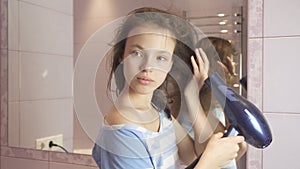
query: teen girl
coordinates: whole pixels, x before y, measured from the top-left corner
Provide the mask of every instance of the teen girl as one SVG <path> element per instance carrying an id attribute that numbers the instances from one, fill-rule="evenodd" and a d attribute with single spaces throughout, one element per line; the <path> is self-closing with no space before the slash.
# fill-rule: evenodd
<path id="1" fill-rule="evenodd" d="M 240 136 L 222 138 L 223 133 L 212 134 L 212 129 L 206 126 L 206 117 L 199 100 L 198 93 L 204 82 L 207 77 L 208 64 L 208 60 L 204 52 L 200 49 L 195 49 L 194 52 L 189 52 L 188 48 L 192 48 L 197 34 L 191 25 L 183 19 L 164 11 L 152 8 L 140 8 L 130 13 L 118 31 L 112 53 L 112 64 L 110 87 L 113 80 L 115 80 L 118 96 L 113 106 L 105 116 L 105 126 L 102 127 L 100 133 L 93 150 L 93 156 L 100 169 L 117 169 L 121 168 L 128 169 L 161 168 L 163 169 L 180 168 L 181 164 L 189 164 L 195 160 L 201 153 L 202 155 L 195 168 L 202 169 L 217 169 L 228 163 L 238 155 L 239 148 L 238 144 L 243 142 L 244 138 Z M 171 76 L 174 65 L 190 61 L 193 71 L 192 76 L 186 75 L 188 80 L 181 86 L 184 86 L 183 94 L 185 97 L 187 109 L 187 115 L 193 123 L 193 128 L 195 135 L 195 141 L 188 136 L 186 132 L 172 115 L 169 109 L 165 105 L 164 98 L 159 91 L 159 87 L 168 80 L 167 76 Z M 209 137 L 207 145 L 196 140 L 202 140 Z M 176 72 L 172 74 L 176 78 Z"/>

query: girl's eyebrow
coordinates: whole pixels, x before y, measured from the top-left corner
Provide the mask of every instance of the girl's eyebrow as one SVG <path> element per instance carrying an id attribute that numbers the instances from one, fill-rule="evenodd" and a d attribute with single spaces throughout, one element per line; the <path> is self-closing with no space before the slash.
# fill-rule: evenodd
<path id="1" fill-rule="evenodd" d="M 134 44 L 132 45 L 131 46 L 131 47 L 135 47 L 141 49 L 141 50 L 145 48 L 143 47 L 138 44 Z"/>
<path id="2" fill-rule="evenodd" d="M 135 47 L 141 50 L 144 50 L 145 48 L 141 46 L 138 44 L 134 44 L 130 46 L 133 48 L 135 48 Z M 161 49 L 154 49 L 156 50 L 160 53 L 164 53 L 172 55 L 173 54 L 165 50 Z M 146 49 L 146 50 L 147 50 L 148 49 Z"/>

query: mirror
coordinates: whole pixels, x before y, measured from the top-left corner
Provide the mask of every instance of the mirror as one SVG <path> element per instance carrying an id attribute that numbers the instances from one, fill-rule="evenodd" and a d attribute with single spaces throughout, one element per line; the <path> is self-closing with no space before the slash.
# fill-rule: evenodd
<path id="1" fill-rule="evenodd" d="M 63 147 L 69 152 L 76 153 L 90 154 L 94 138 L 89 137 L 84 130 L 73 106 L 73 71 L 78 56 L 87 39 L 100 27 L 113 20 L 125 15 L 131 10 L 141 6 L 150 6 L 173 10 L 181 14 L 185 14 L 187 18 L 201 29 L 208 36 L 214 36 L 231 40 L 240 54 L 233 60 L 238 63 L 237 72 L 241 78 L 246 75 L 246 21 L 246 0 L 233 0 L 229 2 L 225 0 L 212 1 L 206 0 L 200 2 L 196 0 L 182 1 L 183 0 L 155 1 L 142 0 L 138 1 L 128 0 L 127 3 L 107 0 L 103 1 L 93 0 L 89 1 L 83 0 L 76 0 L 40 2 L 32 0 L 8 0 L 8 7 L 8 75 L 8 146 L 44 150 L 65 151 L 58 147 L 49 148 L 48 144 L 50 140 Z M 216 17 L 220 12 L 226 15 L 220 18 Z M 101 101 L 101 94 L 96 98 Z"/>

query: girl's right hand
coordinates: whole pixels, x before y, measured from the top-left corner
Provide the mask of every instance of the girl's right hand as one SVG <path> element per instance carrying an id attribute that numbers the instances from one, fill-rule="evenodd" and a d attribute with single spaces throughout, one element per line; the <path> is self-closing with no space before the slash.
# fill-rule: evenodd
<path id="1" fill-rule="evenodd" d="M 227 164 L 238 156 L 239 147 L 239 143 L 241 143 L 244 141 L 244 137 L 240 136 L 236 136 L 226 137 L 222 138 L 223 134 L 223 133 L 219 132 L 221 133 L 214 134 L 210 139 L 196 167 L 197 168 L 201 168 L 218 169 Z"/>
<path id="2" fill-rule="evenodd" d="M 205 52 L 200 48 L 196 48 L 198 49 L 195 49 L 196 58 L 193 56 L 191 56 L 191 62 L 193 69 L 194 77 L 193 75 L 193 80 L 197 83 L 199 91 L 201 89 L 204 83 L 204 82 L 208 77 L 209 65 L 209 61 L 207 56 Z M 194 90 L 193 92 L 195 92 Z"/>
<path id="3" fill-rule="evenodd" d="M 199 92 L 204 84 L 205 80 L 208 78 L 209 62 L 209 61 L 205 53 L 201 48 L 196 48 L 195 51 L 196 57 L 192 56 L 191 57 L 191 62 L 193 69 L 193 76 L 191 80 L 189 81 L 185 87 L 184 92 L 184 96 L 185 96 L 187 100 L 191 101 L 195 107 L 192 107 L 191 110 L 196 110 L 198 109 L 199 97 Z M 196 100 L 196 104 L 195 102 Z"/>

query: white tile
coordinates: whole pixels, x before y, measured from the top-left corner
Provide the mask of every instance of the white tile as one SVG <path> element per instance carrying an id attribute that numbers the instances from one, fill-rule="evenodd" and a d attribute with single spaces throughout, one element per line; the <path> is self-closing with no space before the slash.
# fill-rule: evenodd
<path id="1" fill-rule="evenodd" d="M 21 0 L 19 1 L 25 2 L 29 2 L 29 3 L 45 7 L 50 9 L 59 11 L 60 12 L 66 13 L 70 15 L 73 15 L 73 0 L 50 0 L 52 1 L 46 0 Z"/>
<path id="2" fill-rule="evenodd" d="M 11 0 L 9 1 L 8 2 L 8 49 L 11 50 L 18 50 L 19 48 L 19 11 L 19 1 L 15 0 Z"/>
<path id="3" fill-rule="evenodd" d="M 65 14 L 54 11 L 48 10 L 39 6 L 29 4 L 20 2 L 20 50 L 27 51 L 44 53 L 51 54 L 56 54 L 69 56 L 73 56 L 73 17 Z"/>
<path id="4" fill-rule="evenodd" d="M 244 8 L 247 11 L 246 26 L 245 26 L 248 32 L 247 34 L 248 38 L 258 37 L 262 37 L 263 35 L 263 0 L 252 0 L 250 1 L 245 1 Z"/>
<path id="5" fill-rule="evenodd" d="M 19 128 L 20 130 L 19 117 L 19 102 L 9 102 L 8 113 L 8 145 L 14 147 L 19 147 L 19 141 L 20 133 Z"/>
<path id="6" fill-rule="evenodd" d="M 35 140 L 38 138 L 46 137 L 54 135 L 62 134 L 64 138 L 73 138 L 73 104 L 72 99 L 61 99 L 57 100 L 46 100 L 32 101 L 20 102 L 20 147 L 35 148 Z"/>
<path id="7" fill-rule="evenodd" d="M 59 98 L 63 98 L 72 97 L 72 88 L 73 66 L 73 58 L 64 56 L 50 55 L 31 53 L 27 53 L 23 52 L 20 56 L 21 70 L 20 74 L 21 78 L 21 84 L 20 97 L 21 101 L 28 100 L 42 99 Z"/>
<path id="8" fill-rule="evenodd" d="M 300 147 L 300 137 L 297 131 L 300 127 L 300 114 L 280 114 L 276 113 L 274 114 L 265 114 L 266 117 L 271 127 L 273 136 L 273 142 L 263 152 L 263 168 L 268 169 L 274 168 L 279 169 L 287 168 L 292 169 L 299 169 L 300 167 L 299 159 L 300 155 L 299 153 Z"/>
<path id="9" fill-rule="evenodd" d="M 299 75 L 300 69 L 299 65 L 300 61 L 299 56 L 299 51 L 300 37 L 293 37 L 289 38 L 269 38 L 264 40 L 264 49 L 263 72 L 263 112 L 288 112 L 299 113 L 300 107 L 299 101 L 300 91 L 299 89 L 300 83 Z"/>
<path id="10" fill-rule="evenodd" d="M 265 36 L 285 36 L 296 35 L 300 35 L 300 30 L 299 28 L 300 24 L 299 19 L 300 21 L 300 13 L 299 9 L 300 5 L 300 1 L 298 0 L 288 0 L 284 1 L 280 0 L 264 0 L 264 30 Z"/>
<path id="11" fill-rule="evenodd" d="M 19 90 L 20 83 L 19 82 L 19 52 L 15 51 L 9 51 L 8 54 L 8 91 L 8 100 L 11 101 L 19 101 L 20 97 Z"/>

